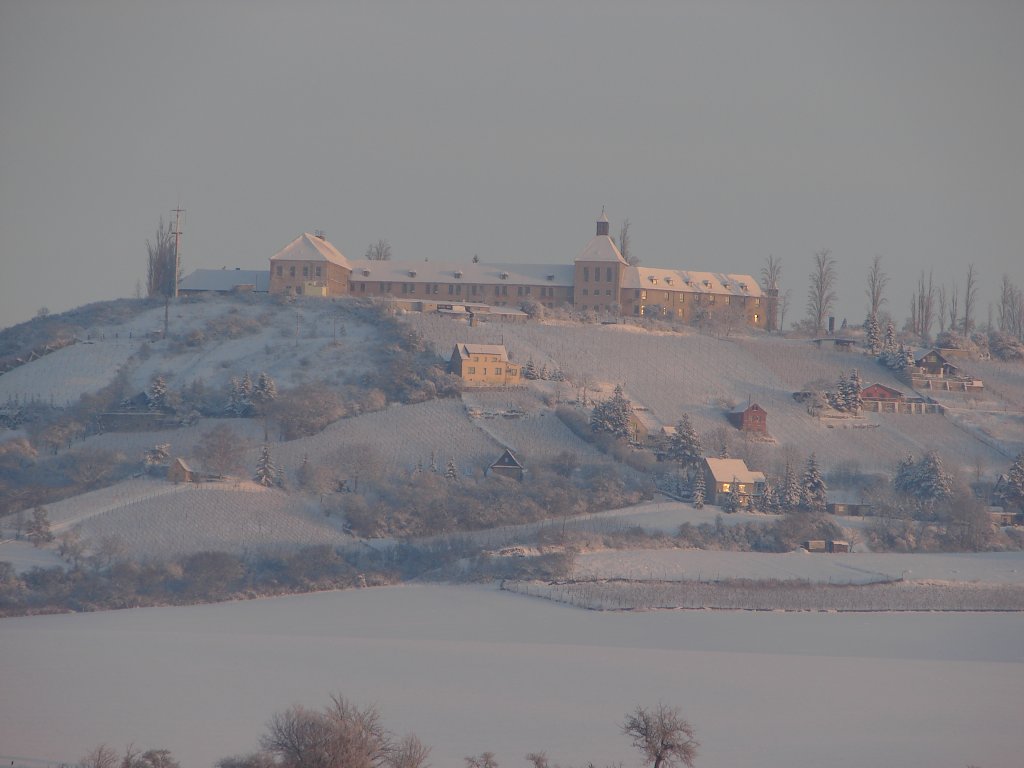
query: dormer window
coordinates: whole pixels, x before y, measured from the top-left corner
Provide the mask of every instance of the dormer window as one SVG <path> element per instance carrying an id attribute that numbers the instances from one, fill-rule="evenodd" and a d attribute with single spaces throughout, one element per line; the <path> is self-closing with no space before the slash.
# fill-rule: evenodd
<path id="1" fill-rule="evenodd" d="M 461 279 L 463 276 L 463 272 L 460 270 L 458 270 L 454 272 L 454 277 L 457 279 Z"/>
<path id="2" fill-rule="evenodd" d="M 417 275 L 417 271 L 415 270 L 409 270 L 408 273 L 410 278 L 415 278 Z"/>
<path id="3" fill-rule="evenodd" d="M 553 281 L 555 277 L 555 275 L 553 274 L 549 274 L 545 276 L 548 281 Z"/>
<path id="4" fill-rule="evenodd" d="M 501 272 L 500 275 L 500 279 L 504 280 L 508 279 L 510 273 L 506 272 Z"/>
<path id="5" fill-rule="evenodd" d="M 669 277 L 666 277 L 665 280 L 666 284 L 671 285 L 673 284 L 673 278 Z"/>
<path id="6" fill-rule="evenodd" d="M 706 279 L 702 281 L 704 286 L 706 287 L 710 287 L 711 285 L 710 281 Z"/>
<path id="7" fill-rule="evenodd" d="M 658 281 L 656 277 L 652 276 L 649 276 L 649 279 L 652 284 L 657 284 Z"/>
<path id="8" fill-rule="evenodd" d="M 367 268 L 364 268 L 362 271 L 363 276 L 369 276 L 371 271 Z"/>
<path id="9" fill-rule="evenodd" d="M 740 284 L 739 282 L 739 288 L 742 290 L 746 291 L 747 289 L 747 285 L 745 282 L 741 282 Z"/>

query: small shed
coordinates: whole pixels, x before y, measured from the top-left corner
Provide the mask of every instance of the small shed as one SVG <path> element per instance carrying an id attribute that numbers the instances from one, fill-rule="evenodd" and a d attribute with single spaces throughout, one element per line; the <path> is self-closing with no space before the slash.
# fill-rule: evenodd
<path id="1" fill-rule="evenodd" d="M 510 449 L 506 448 L 500 457 L 488 467 L 488 472 L 520 481 L 524 479 L 525 469 Z"/>
<path id="2" fill-rule="evenodd" d="M 802 543 L 800 547 L 809 552 L 826 552 L 826 540 L 807 540 Z"/>
<path id="3" fill-rule="evenodd" d="M 869 516 L 874 514 L 874 504 L 862 498 L 859 493 L 841 490 L 828 490 L 827 495 L 826 509 L 829 514 L 843 516 L 847 515 L 858 516 Z"/>
<path id="4" fill-rule="evenodd" d="M 167 479 L 172 482 L 177 483 L 189 483 L 196 482 L 196 475 L 184 459 L 178 457 L 171 462 L 167 472 Z"/>
<path id="5" fill-rule="evenodd" d="M 830 553 L 837 553 L 850 552 L 850 544 L 848 541 L 838 540 L 829 540 L 827 546 L 827 551 Z"/>
<path id="6" fill-rule="evenodd" d="M 767 413 L 758 403 L 752 403 L 745 407 L 737 407 L 727 414 L 730 422 L 740 431 L 763 434 L 767 434 Z"/>

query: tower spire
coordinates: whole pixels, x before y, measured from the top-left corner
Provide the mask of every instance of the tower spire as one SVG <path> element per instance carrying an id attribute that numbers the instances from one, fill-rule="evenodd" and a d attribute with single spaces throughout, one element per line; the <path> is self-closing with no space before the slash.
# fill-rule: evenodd
<path id="1" fill-rule="evenodd" d="M 596 236 L 609 236 L 609 221 L 606 215 L 604 206 L 602 206 L 602 211 L 596 226 Z"/>

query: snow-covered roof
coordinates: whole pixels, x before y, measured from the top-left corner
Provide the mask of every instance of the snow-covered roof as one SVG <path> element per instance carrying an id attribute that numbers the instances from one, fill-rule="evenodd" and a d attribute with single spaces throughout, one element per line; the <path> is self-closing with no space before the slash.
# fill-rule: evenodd
<path id="1" fill-rule="evenodd" d="M 315 234 L 303 233 L 277 253 L 271 257 L 271 261 L 279 260 L 292 261 L 327 261 L 346 268 L 351 268 L 350 263 L 342 253 L 324 238 Z"/>
<path id="2" fill-rule="evenodd" d="M 608 235 L 597 235 L 590 240 L 575 261 L 598 262 L 617 262 L 623 264 L 627 264 L 618 248 Z"/>
<path id="3" fill-rule="evenodd" d="M 513 284 L 569 287 L 573 286 L 574 268 L 570 265 L 491 263 L 436 262 L 355 260 L 350 263 L 353 271 L 350 279 L 355 282 L 372 281 L 419 283 Z"/>
<path id="4" fill-rule="evenodd" d="M 456 345 L 456 351 L 464 360 L 473 355 L 497 355 L 501 361 L 508 361 L 507 351 L 504 345 L 496 344 L 465 344 L 461 343 Z"/>
<path id="5" fill-rule="evenodd" d="M 627 269 L 623 277 L 622 287 L 723 294 L 758 297 L 763 296 L 760 284 L 750 275 L 704 272 L 635 266 Z"/>
<path id="6" fill-rule="evenodd" d="M 228 292 L 234 290 L 239 286 L 252 285 L 257 292 L 268 292 L 270 270 L 243 270 L 239 268 L 229 269 L 197 269 L 185 276 L 179 283 L 179 291 L 201 291 Z"/>
<path id="7" fill-rule="evenodd" d="M 727 482 L 752 483 L 765 482 L 765 476 L 762 472 L 749 470 L 742 459 L 707 458 L 706 461 L 713 477 L 716 482 Z"/>

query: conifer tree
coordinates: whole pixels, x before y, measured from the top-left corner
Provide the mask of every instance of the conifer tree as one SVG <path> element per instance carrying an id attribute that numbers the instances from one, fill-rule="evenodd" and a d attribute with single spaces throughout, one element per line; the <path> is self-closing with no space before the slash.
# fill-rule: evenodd
<path id="1" fill-rule="evenodd" d="M 541 380 L 548 380 L 549 374 L 547 367 L 545 362 L 541 367 L 538 375 Z"/>
<path id="2" fill-rule="evenodd" d="M 523 368 L 523 377 L 530 380 L 537 380 L 539 376 L 535 363 L 530 357 Z"/>
<path id="3" fill-rule="evenodd" d="M 445 474 L 445 478 L 450 481 L 458 481 L 458 471 L 453 458 L 447 462 Z"/>
<path id="4" fill-rule="evenodd" d="M 167 385 L 163 376 L 158 375 L 153 377 L 147 395 L 147 402 L 149 410 L 154 411 L 162 411 L 166 409 L 167 403 Z"/>
<path id="5" fill-rule="evenodd" d="M 676 426 L 675 433 L 671 435 L 668 441 L 667 450 L 668 457 L 682 466 L 691 466 L 699 463 L 703 455 L 703 445 L 687 414 L 683 413 Z"/>
<path id="6" fill-rule="evenodd" d="M 876 314 L 870 312 L 864 324 L 866 339 L 866 345 L 871 355 L 876 357 L 880 354 L 882 347 L 881 329 Z"/>
<path id="7" fill-rule="evenodd" d="M 952 478 L 942 469 L 941 460 L 935 451 L 929 451 L 923 458 L 916 472 L 916 495 L 924 504 L 930 507 L 952 496 Z"/>
<path id="8" fill-rule="evenodd" d="M 698 471 L 695 476 L 693 484 L 692 501 L 693 506 L 697 509 L 702 509 L 705 503 L 706 485 L 705 477 L 703 471 Z"/>
<path id="9" fill-rule="evenodd" d="M 898 462 L 893 479 L 893 488 L 898 493 L 910 495 L 915 495 L 917 478 L 915 461 L 912 455 L 909 453 Z"/>
<path id="10" fill-rule="evenodd" d="M 723 501 L 722 506 L 723 511 L 727 513 L 734 513 L 741 507 L 741 498 L 738 487 L 739 483 L 737 478 L 733 477 L 728 494 Z"/>
<path id="11" fill-rule="evenodd" d="M 802 493 L 800 483 L 795 471 L 790 463 L 787 461 L 785 468 L 781 492 L 779 499 L 781 510 L 786 513 L 790 513 L 796 511 L 800 505 Z"/>
<path id="12" fill-rule="evenodd" d="M 54 538 L 48 518 L 47 510 L 43 507 L 36 507 L 33 511 L 32 518 L 28 523 L 26 527 L 26 535 L 35 547 L 40 547 L 45 543 L 53 542 Z"/>
<path id="13" fill-rule="evenodd" d="M 861 394 L 863 388 L 863 384 L 858 370 L 855 368 L 851 370 L 847 380 L 847 384 L 845 400 L 845 410 L 850 413 L 857 413 L 863 408 L 863 402 Z"/>
<path id="14" fill-rule="evenodd" d="M 278 480 L 278 471 L 272 459 L 269 444 L 264 442 L 254 478 L 256 482 L 264 486 L 269 486 L 277 484 Z"/>
<path id="15" fill-rule="evenodd" d="M 1001 494 L 1004 504 L 1012 508 L 1016 507 L 1019 511 L 1024 511 L 1024 451 L 1018 455 L 1007 473 L 1005 487 Z"/>
<path id="16" fill-rule="evenodd" d="M 827 496 L 827 487 L 818 467 L 815 454 L 813 452 L 808 459 L 806 467 L 801 483 L 801 507 L 807 511 L 817 513 L 822 513 L 826 510 Z"/>
<path id="17" fill-rule="evenodd" d="M 633 412 L 633 408 L 625 396 L 621 385 L 617 385 L 610 399 L 597 403 L 592 410 L 590 423 L 593 431 L 600 432 L 605 432 L 621 439 L 628 439 L 631 434 L 630 418 Z"/>

